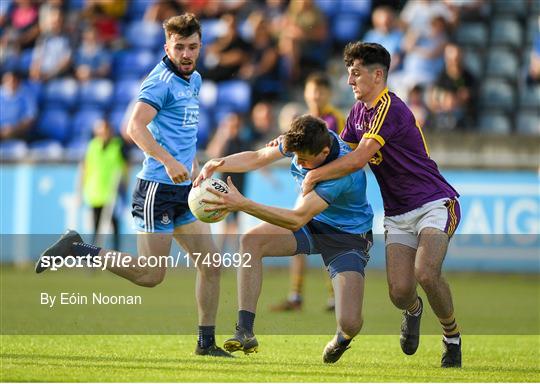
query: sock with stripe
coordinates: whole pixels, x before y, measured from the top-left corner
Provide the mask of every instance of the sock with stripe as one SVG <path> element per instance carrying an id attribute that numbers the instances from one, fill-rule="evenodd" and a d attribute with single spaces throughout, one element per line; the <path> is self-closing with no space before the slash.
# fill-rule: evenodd
<path id="1" fill-rule="evenodd" d="M 199 326 L 198 331 L 198 343 L 199 347 L 204 348 L 206 349 L 215 344 L 215 326 Z"/>
<path id="2" fill-rule="evenodd" d="M 439 318 L 439 322 L 440 322 L 443 329 L 443 338 L 447 343 L 458 344 L 460 343 L 460 334 L 458 326 L 453 315 L 447 318 Z"/>
<path id="3" fill-rule="evenodd" d="M 408 314 L 417 317 L 415 316 L 419 316 L 422 310 L 422 307 L 419 299 L 417 295 L 415 302 L 406 309 L 406 310 Z"/>

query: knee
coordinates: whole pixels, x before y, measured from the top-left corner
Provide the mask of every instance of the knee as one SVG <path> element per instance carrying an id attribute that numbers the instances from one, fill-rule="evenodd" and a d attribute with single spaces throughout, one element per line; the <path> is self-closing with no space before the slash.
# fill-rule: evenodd
<path id="1" fill-rule="evenodd" d="M 440 275 L 439 273 L 431 269 L 427 268 L 415 268 L 415 277 L 417 282 L 421 285 L 424 290 L 434 287 L 439 279 Z"/>
<path id="2" fill-rule="evenodd" d="M 356 318 L 352 316 L 348 316 L 340 319 L 339 322 L 339 326 L 342 332 L 346 335 L 352 338 L 357 335 L 360 331 L 362 327 L 363 323 L 363 317 Z"/>
<path id="3" fill-rule="evenodd" d="M 402 309 L 406 307 L 410 302 L 411 298 L 414 294 L 414 284 L 412 287 L 408 285 L 404 284 L 389 284 L 389 295 L 392 302 L 395 306 Z"/>
<path id="4" fill-rule="evenodd" d="M 198 270 L 199 275 L 202 279 L 207 280 L 218 280 L 220 277 L 221 273 L 221 269 L 220 265 L 216 265 L 210 264 L 212 265 L 199 265 Z"/>
<path id="5" fill-rule="evenodd" d="M 245 234 L 241 236 L 240 241 L 242 252 L 258 253 L 260 252 L 254 252 L 254 250 L 262 250 L 265 245 L 265 236 L 258 233 L 249 231 Z"/>
<path id="6" fill-rule="evenodd" d="M 140 286 L 145 287 L 151 288 L 156 286 L 160 284 L 164 280 L 165 274 L 165 270 L 149 270 L 145 271 L 135 278 L 134 283 Z"/>

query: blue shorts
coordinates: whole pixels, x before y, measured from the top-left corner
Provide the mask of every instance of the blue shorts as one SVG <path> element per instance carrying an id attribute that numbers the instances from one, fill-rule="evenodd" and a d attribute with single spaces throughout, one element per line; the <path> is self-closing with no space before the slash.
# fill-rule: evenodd
<path id="1" fill-rule="evenodd" d="M 134 220 L 134 229 L 140 232 L 157 233 L 172 233 L 175 227 L 187 224 L 196 221 L 188 206 L 187 198 L 191 189 L 191 185 L 186 186 L 165 184 L 139 179 L 138 178 L 132 198 L 132 213 Z"/>
<path id="2" fill-rule="evenodd" d="M 316 220 L 312 220 L 303 227 L 294 233 L 297 243 L 297 249 L 295 254 L 321 254 L 325 265 L 332 279 L 338 273 L 348 271 L 355 271 L 361 273 L 364 277 L 364 269 L 369 259 L 369 251 L 373 242 L 372 230 L 361 234 L 353 234 L 345 232 Z"/>

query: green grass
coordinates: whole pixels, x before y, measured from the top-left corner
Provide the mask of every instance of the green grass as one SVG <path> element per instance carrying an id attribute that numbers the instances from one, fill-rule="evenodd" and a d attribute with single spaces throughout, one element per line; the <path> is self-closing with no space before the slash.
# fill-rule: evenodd
<path id="1" fill-rule="evenodd" d="M 430 311 L 426 311 L 422 325 L 423 334 L 418 352 L 413 356 L 406 356 L 400 351 L 398 331 L 401 315 L 389 302 L 384 272 L 368 270 L 364 310 L 365 326 L 343 358 L 336 365 L 324 365 L 321 360 L 322 349 L 336 329 L 334 316 L 323 311 L 327 290 L 322 271 L 310 270 L 306 279 L 306 306 L 300 313 L 271 313 L 267 306 L 285 297 L 288 286 L 287 271 L 267 269 L 257 316 L 256 330 L 260 344 L 260 353 L 228 360 L 195 356 L 196 309 L 194 301 L 194 271 L 171 271 L 162 285 L 152 289 L 139 288 L 109 273 L 90 273 L 78 271 L 60 271 L 35 275 L 31 271 L 1 267 L 0 317 L 1 337 L 0 377 L 1 381 L 180 381 L 203 382 L 225 381 L 320 382 L 390 381 L 463 382 L 477 381 L 540 382 L 539 281 L 537 275 L 468 274 L 449 274 L 447 278 L 452 286 L 458 322 L 465 336 L 463 349 L 464 369 L 439 369 L 441 346 L 439 325 Z M 144 304 L 137 306 L 112 306 L 88 305 L 47 307 L 39 304 L 39 293 L 77 292 L 83 295 L 98 291 L 109 294 L 142 295 Z M 236 320 L 235 275 L 231 270 L 224 272 L 217 327 L 219 343 L 231 334 Z"/>
<path id="2" fill-rule="evenodd" d="M 192 354 L 194 345 L 192 336 L 3 336 L 2 341 L 1 381 L 126 381 L 130 382 L 149 381 L 225 382 L 229 381 L 264 382 L 355 382 L 360 381 L 377 382 L 381 381 L 464 382 L 502 381 L 507 382 L 536 382 L 540 380 L 538 353 L 538 336 L 467 336 L 464 340 L 464 365 L 462 369 L 442 369 L 438 367 L 440 355 L 440 337 L 428 336 L 422 338 L 421 346 L 415 356 L 405 356 L 400 350 L 397 336 L 361 336 L 353 342 L 352 347 L 336 365 L 324 365 L 321 361 L 321 352 L 329 336 L 260 336 L 260 353 L 231 359 L 200 358 Z"/>

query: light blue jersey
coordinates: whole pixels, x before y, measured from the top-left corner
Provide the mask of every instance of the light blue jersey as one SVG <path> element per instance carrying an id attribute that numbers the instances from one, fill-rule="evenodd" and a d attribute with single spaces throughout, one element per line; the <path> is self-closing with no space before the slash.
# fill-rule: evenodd
<path id="1" fill-rule="evenodd" d="M 196 152 L 197 133 L 199 117 L 199 93 L 202 82 L 200 74 L 194 71 L 188 81 L 182 78 L 166 56 L 152 71 L 144 81 L 137 100 L 153 106 L 158 112 L 148 126 L 149 131 L 157 142 L 190 172 Z M 142 169 L 136 177 L 144 180 L 166 184 L 174 184 L 167 174 L 165 168 L 162 163 L 145 153 L 145 158 Z M 188 180 L 176 185 L 188 185 L 192 182 Z"/>
<path id="2" fill-rule="evenodd" d="M 314 190 L 319 196 L 329 204 L 329 207 L 312 219 L 323 223 L 344 232 L 355 234 L 362 234 L 372 229 L 373 213 L 372 208 L 367 200 L 366 193 L 367 182 L 365 173 L 362 169 L 338 179 L 324 181 L 317 184 Z M 350 152 L 351 150 L 348 145 L 344 142 L 334 133 L 330 132 L 332 136 L 332 142 L 330 153 L 325 161 L 321 166 Z M 300 187 L 309 169 L 304 169 L 297 164 L 297 156 L 282 152 L 285 156 L 293 157 L 290 170 L 293 177 Z"/>

